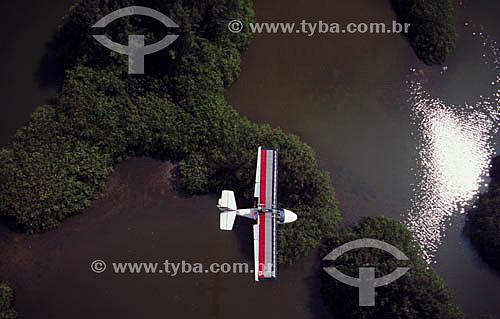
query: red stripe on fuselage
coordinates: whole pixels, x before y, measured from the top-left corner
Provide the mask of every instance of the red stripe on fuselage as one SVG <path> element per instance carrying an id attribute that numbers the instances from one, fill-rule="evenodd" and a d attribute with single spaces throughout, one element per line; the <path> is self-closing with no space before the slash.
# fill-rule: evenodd
<path id="1" fill-rule="evenodd" d="M 259 213 L 259 259 L 258 257 L 259 267 L 258 265 L 259 272 L 258 277 L 260 278 L 264 277 L 264 272 L 265 268 L 264 266 L 266 263 L 265 256 L 266 234 L 266 230 L 265 213 Z"/>
<path id="2" fill-rule="evenodd" d="M 260 181 L 260 189 L 259 204 L 261 204 L 265 205 L 266 201 L 266 186 L 267 158 L 267 151 L 265 150 L 261 150 Z"/>

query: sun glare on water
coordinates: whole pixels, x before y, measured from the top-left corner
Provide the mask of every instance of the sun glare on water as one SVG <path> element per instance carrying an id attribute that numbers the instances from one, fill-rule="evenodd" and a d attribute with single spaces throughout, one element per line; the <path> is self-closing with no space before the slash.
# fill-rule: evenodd
<path id="1" fill-rule="evenodd" d="M 499 112 L 500 78 L 498 75 L 496 81 L 486 84 L 497 86 L 497 91 L 493 97 L 480 97 L 476 105 L 449 105 L 439 99 L 430 97 L 418 80 L 409 80 L 409 86 L 412 108 L 412 121 L 416 128 L 419 143 L 417 165 L 415 173 L 417 182 L 413 190 L 414 194 L 406 222 L 422 248 L 426 261 L 432 262 L 449 222 L 449 217 L 455 213 L 464 213 L 466 207 L 477 193 L 488 171 L 490 160 L 494 153 L 491 137 L 498 129 L 500 121 Z M 499 64 L 497 59 L 498 45 L 480 34 L 484 47 L 491 49 L 495 58 L 491 65 L 497 69 Z"/>

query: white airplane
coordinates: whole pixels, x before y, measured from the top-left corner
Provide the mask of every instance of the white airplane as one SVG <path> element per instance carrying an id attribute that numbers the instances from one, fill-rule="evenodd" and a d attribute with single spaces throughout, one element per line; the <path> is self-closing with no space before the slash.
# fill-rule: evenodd
<path id="1" fill-rule="evenodd" d="M 276 149 L 259 147 L 258 152 L 254 195 L 257 199 L 257 208 L 237 209 L 234 192 L 229 190 L 223 190 L 217 206 L 220 211 L 220 230 L 232 230 L 236 215 L 256 220 L 257 224 L 253 225 L 254 251 L 254 273 L 256 281 L 277 279 L 277 239 L 276 224 L 292 223 L 297 220 L 297 215 L 289 210 L 277 208 L 277 167 L 278 163 L 277 156 L 278 153 Z"/>

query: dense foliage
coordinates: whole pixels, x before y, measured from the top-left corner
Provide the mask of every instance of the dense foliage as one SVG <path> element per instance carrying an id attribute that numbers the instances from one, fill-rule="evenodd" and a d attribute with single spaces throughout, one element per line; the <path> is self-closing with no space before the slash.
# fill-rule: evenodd
<path id="1" fill-rule="evenodd" d="M 331 235 L 338 224 L 340 216 L 328 175 L 320 171 L 313 150 L 294 136 L 267 125 L 257 126 L 241 116 L 225 101 L 224 90 L 238 76 L 240 53 L 247 46 L 251 36 L 245 32 L 234 34 L 228 31 L 226 25 L 230 19 L 253 20 L 251 4 L 246 0 L 231 1 L 227 0 L 210 1 L 180 0 L 166 2 L 157 0 L 129 1 L 82 0 L 71 9 L 60 29 L 58 53 L 67 70 L 59 95 L 55 103 L 37 108 L 27 125 L 19 130 L 8 147 L 0 151 L 0 212 L 22 230 L 30 232 L 48 231 L 69 216 L 82 211 L 99 195 L 115 163 L 131 156 L 148 156 L 177 161 L 181 187 L 189 194 L 218 192 L 222 189 L 234 189 L 240 205 L 251 204 L 257 146 L 262 145 L 279 148 L 279 176 L 280 204 L 296 211 L 300 217 L 296 223 L 279 228 L 280 263 L 289 263 L 319 244 L 322 236 Z M 163 51 L 146 57 L 146 75 L 128 75 L 127 56 L 119 55 L 101 46 L 90 35 L 96 32 L 89 27 L 111 11 L 133 4 L 146 6 L 165 13 L 182 28 L 171 32 L 181 35 L 175 43 Z M 105 31 L 115 41 L 126 43 L 126 35 L 145 33 L 148 41 L 155 42 L 153 34 L 165 34 L 164 27 L 144 18 L 132 18 L 114 21 Z"/>
<path id="2" fill-rule="evenodd" d="M 13 301 L 14 297 L 12 288 L 5 282 L 0 282 L 0 319 L 15 319 L 18 317 L 16 312 L 13 308 Z"/>
<path id="3" fill-rule="evenodd" d="M 345 274 L 356 278 L 360 277 L 358 267 L 375 267 L 376 278 L 389 274 L 397 267 L 410 267 L 409 271 L 404 275 L 386 286 L 376 288 L 375 307 L 358 307 L 358 288 L 347 285 L 338 281 L 323 271 L 321 272 L 322 284 L 321 292 L 330 312 L 334 318 L 353 318 L 360 319 L 367 318 L 436 319 L 450 319 L 463 318 L 463 314 L 458 309 L 453 300 L 450 290 L 443 281 L 426 263 L 421 256 L 418 246 L 412 239 L 411 233 L 401 222 L 381 216 L 366 218 L 357 226 L 345 229 L 328 240 L 322 249 L 323 257 L 334 249 L 353 240 L 367 238 L 378 239 L 394 246 L 403 252 L 410 259 L 406 261 L 399 261 L 389 253 L 375 248 L 363 248 L 350 251 L 342 255 L 334 261 L 322 261 L 322 267 L 335 267 Z"/>
<path id="4" fill-rule="evenodd" d="M 407 36 L 418 58 L 428 65 L 439 64 L 443 64 L 450 53 L 455 49 L 457 36 L 456 32 L 454 10 L 451 0 L 392 0 L 392 5 L 402 23 L 410 23 L 409 32 Z"/>
<path id="5" fill-rule="evenodd" d="M 495 157 L 492 162 L 492 166 L 490 171 L 491 181 L 486 192 L 480 195 L 474 207 L 467 212 L 467 217 L 464 229 L 465 234 L 470 238 L 472 244 L 476 248 L 487 263 L 500 272 L 500 157 Z"/>

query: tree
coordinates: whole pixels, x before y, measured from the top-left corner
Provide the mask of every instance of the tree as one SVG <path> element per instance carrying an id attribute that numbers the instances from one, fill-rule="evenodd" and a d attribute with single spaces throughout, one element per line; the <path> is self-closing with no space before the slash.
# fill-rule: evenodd
<path id="1" fill-rule="evenodd" d="M 224 24 L 229 18 L 249 21 L 254 18 L 251 3 L 245 0 L 191 1 L 114 1 L 82 0 L 70 10 L 60 31 L 60 54 L 66 57 L 66 74 L 57 101 L 53 104 L 40 107 L 34 112 L 29 123 L 20 129 L 9 146 L 0 152 L 0 214 L 10 219 L 23 231 L 38 232 L 51 230 L 67 217 L 84 211 L 102 190 L 114 164 L 130 156 L 152 156 L 178 162 L 179 183 L 188 195 L 215 192 L 231 187 L 244 202 L 252 204 L 256 149 L 260 145 L 273 146 L 279 149 L 279 174 L 280 204 L 294 210 L 300 217 L 296 223 L 279 228 L 279 263 L 289 264 L 318 245 L 322 238 L 333 233 L 341 218 L 329 176 L 320 170 L 313 150 L 297 137 L 266 125 L 256 125 L 240 115 L 225 101 L 224 90 L 239 74 L 240 51 L 246 47 L 251 36 L 249 31 L 232 34 Z M 126 59 L 96 46 L 91 36 L 90 23 L 117 8 L 134 4 L 145 5 L 166 13 L 182 26 L 179 39 L 167 52 L 146 63 L 158 69 L 143 76 L 128 75 Z M 130 21 L 126 20 L 111 24 L 106 30 L 116 41 L 125 40 L 128 34 L 144 34 L 145 30 L 161 32 L 151 21 Z"/>
<path id="2" fill-rule="evenodd" d="M 492 165 L 490 171 L 491 181 L 486 192 L 480 195 L 472 208 L 467 211 L 466 223 L 464 228 L 464 232 L 468 237 L 472 244 L 487 263 L 498 271 L 500 271 L 500 173 L 500 157 L 497 156 L 492 159 Z"/>
<path id="3" fill-rule="evenodd" d="M 454 302 L 450 290 L 445 283 L 425 262 L 417 245 L 413 239 L 410 231 L 399 221 L 380 216 L 365 218 L 358 225 L 345 229 L 328 239 L 322 249 L 322 255 L 326 255 L 332 250 L 352 240 L 368 238 L 381 240 L 396 247 L 408 257 L 409 261 L 402 263 L 385 251 L 372 248 L 364 248 L 353 250 L 342 255 L 335 261 L 323 261 L 322 267 L 335 266 L 338 270 L 349 276 L 358 277 L 358 268 L 370 266 L 376 268 L 376 277 L 381 277 L 388 274 L 398 267 L 410 267 L 409 271 L 404 275 L 386 286 L 376 288 L 375 307 L 359 307 L 358 302 L 359 288 L 349 286 L 336 280 L 324 271 L 321 272 L 322 285 L 321 292 L 329 311 L 334 318 L 355 318 L 359 319 L 368 318 L 434 319 L 455 319 L 464 317 Z"/>
<path id="4" fill-rule="evenodd" d="M 455 50 L 457 33 L 456 35 L 455 19 L 453 5 L 450 0 L 392 0 L 392 4 L 395 11 L 402 23 L 410 23 L 409 34 L 406 34 L 418 58 L 428 65 L 439 64 L 443 64 L 450 53 Z"/>
<path id="5" fill-rule="evenodd" d="M 14 296 L 12 288 L 9 286 L 7 282 L 0 282 L 0 319 L 14 319 L 18 318 L 16 311 L 13 308 L 13 304 Z"/>

